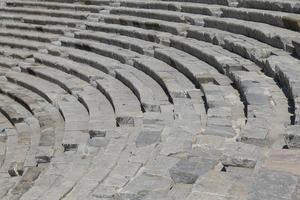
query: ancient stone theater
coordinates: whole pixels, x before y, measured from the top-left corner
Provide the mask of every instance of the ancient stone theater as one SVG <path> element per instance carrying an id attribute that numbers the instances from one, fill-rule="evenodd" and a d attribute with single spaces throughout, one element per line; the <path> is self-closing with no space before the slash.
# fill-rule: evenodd
<path id="1" fill-rule="evenodd" d="M 0 200 L 300 200 L 300 0 L 0 0 Z"/>

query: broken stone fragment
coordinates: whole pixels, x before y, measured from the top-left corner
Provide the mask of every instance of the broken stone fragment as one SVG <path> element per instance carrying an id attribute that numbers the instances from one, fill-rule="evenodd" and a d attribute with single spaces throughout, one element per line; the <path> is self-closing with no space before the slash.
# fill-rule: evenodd
<path id="1" fill-rule="evenodd" d="M 105 137 L 106 135 L 106 131 L 100 130 L 89 130 L 89 132 L 90 138 L 97 137 Z"/>
<path id="2" fill-rule="evenodd" d="M 64 150 L 64 152 L 69 151 L 76 151 L 78 148 L 78 144 L 63 144 Z"/>
<path id="3" fill-rule="evenodd" d="M 286 144 L 289 148 L 300 148 L 300 126 L 296 125 L 292 126 L 290 126 L 286 128 L 286 132 L 284 133 L 284 137 Z"/>
<path id="4" fill-rule="evenodd" d="M 202 159 L 194 157 L 195 158 L 183 159 L 176 163 L 176 165 L 172 167 L 169 171 L 169 173 L 174 182 L 177 183 L 194 184 L 198 177 L 203 175 L 213 168 L 217 163 L 217 161 L 213 160 L 206 159 Z"/>
<path id="5" fill-rule="evenodd" d="M 223 154 L 221 158 L 221 161 L 223 165 L 228 166 L 243 167 L 250 168 L 254 168 L 259 159 L 261 155 L 259 147 L 253 145 L 236 142 L 233 143 L 231 142 L 226 144 L 225 144 L 223 148 Z"/>

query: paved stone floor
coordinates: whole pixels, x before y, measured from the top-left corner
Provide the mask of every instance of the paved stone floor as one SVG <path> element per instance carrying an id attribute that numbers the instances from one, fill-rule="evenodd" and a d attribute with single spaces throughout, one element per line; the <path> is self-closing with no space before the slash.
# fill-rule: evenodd
<path id="1" fill-rule="evenodd" d="M 223 200 L 300 200 L 300 5 L 300 1 L 295 0 L 85 0 L 0 0 L 0 199 L 7 200 Z"/>

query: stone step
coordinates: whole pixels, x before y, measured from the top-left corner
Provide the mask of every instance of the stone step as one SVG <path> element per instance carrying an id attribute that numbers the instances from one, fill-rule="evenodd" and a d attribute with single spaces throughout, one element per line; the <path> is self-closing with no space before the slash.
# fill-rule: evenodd
<path id="1" fill-rule="evenodd" d="M 233 33 L 217 29 L 218 28 L 200 27 L 196 27 L 194 26 L 187 31 L 187 38 L 194 38 L 198 40 L 208 42 L 213 44 L 222 46 L 225 49 L 241 56 L 250 60 L 258 65 L 262 68 L 264 68 L 265 72 L 269 74 L 274 74 L 274 72 L 267 70 L 265 64 L 265 60 L 273 54 L 278 55 L 284 55 L 288 53 L 252 38 L 246 36 Z"/>
<path id="2" fill-rule="evenodd" d="M 273 55 L 267 59 L 267 66 L 272 70 L 276 71 L 275 76 L 282 86 L 284 91 L 289 99 L 293 100 L 294 111 L 295 119 L 291 119 L 292 123 L 299 124 L 299 111 L 300 107 L 299 100 L 299 81 L 297 81 L 299 75 L 299 71 L 297 67 L 300 63 L 299 60 L 291 56 L 279 56 Z"/>
<path id="3" fill-rule="evenodd" d="M 160 0 L 162 1 L 166 1 L 166 2 L 170 1 L 181 2 L 192 2 L 196 3 L 209 4 L 213 4 L 224 5 L 228 6 L 230 4 L 231 0 Z"/>
<path id="4" fill-rule="evenodd" d="M 196 25 L 203 25 L 203 18 L 205 18 L 205 16 L 198 14 L 194 14 L 179 12 L 166 10 L 150 9 L 140 9 L 123 7 L 119 7 L 117 8 L 113 8 L 110 10 L 110 14 L 115 15 L 126 15 L 140 17 L 150 19 L 164 20 L 165 21 L 171 22 L 186 23 Z"/>
<path id="5" fill-rule="evenodd" d="M 80 47 L 81 46 L 87 48 L 95 53 L 117 59 L 122 62 L 126 62 L 132 65 L 136 68 L 144 72 L 150 76 L 160 84 L 164 88 L 166 88 L 165 84 L 170 84 L 170 89 L 169 93 L 172 97 L 173 93 L 176 97 L 177 94 L 182 97 L 185 97 L 184 90 L 192 89 L 194 87 L 192 83 L 185 77 L 175 69 L 160 61 L 151 57 L 143 56 L 125 49 L 115 48 L 112 46 L 99 43 L 93 43 L 90 41 L 70 39 L 65 39 L 61 40 L 63 46 L 75 46 Z M 168 81 L 164 82 L 163 80 L 163 76 L 169 76 Z M 161 75 L 156 74 L 160 71 Z M 157 63 L 154 67 L 153 63 Z M 175 91 L 170 93 L 173 89 Z"/>
<path id="6" fill-rule="evenodd" d="M 8 118 L 15 127 L 17 132 L 17 142 L 15 146 L 14 145 L 15 151 L 9 167 L 6 172 L 11 176 L 22 176 L 24 172 L 24 167 L 31 166 L 36 166 L 35 157 L 35 153 L 37 145 L 39 140 L 40 128 L 38 120 L 32 116 L 30 112 L 17 102 L 10 98 L 5 95 L 0 94 L 1 101 L 0 108 L 1 112 Z"/>
<path id="7" fill-rule="evenodd" d="M 264 88 L 268 88 L 269 94 L 274 98 L 274 102 L 268 100 L 271 97 L 266 97 L 266 104 L 264 107 L 260 102 L 257 106 L 262 106 L 260 109 L 266 107 L 264 108 L 268 110 L 273 105 L 280 105 L 274 107 L 282 125 L 288 123 L 290 114 L 288 112 L 288 103 L 286 98 L 280 89 L 272 79 L 264 77 L 264 75 L 260 73 L 256 66 L 252 63 L 242 59 L 243 58 L 238 59 L 237 55 L 232 54 L 223 50 L 219 49 L 220 47 L 215 46 L 211 45 L 209 49 L 208 44 L 202 44 L 201 47 L 196 47 L 197 42 L 193 40 L 190 40 L 189 46 L 180 39 L 176 40 L 175 37 L 171 39 L 171 45 L 176 47 L 189 53 L 207 62 L 213 66 L 220 65 L 219 69 L 222 70 L 222 65 L 229 67 L 222 72 L 227 73 L 229 68 L 229 75 L 233 80 L 237 81 L 236 84 L 239 89 L 240 87 L 240 93 L 244 96 L 250 95 L 251 100 L 255 105 L 255 101 L 262 100 L 264 99 L 260 98 L 267 94 Z M 245 82 L 245 84 L 239 84 L 238 77 L 230 76 L 231 73 L 236 74 L 240 74 L 244 73 L 247 81 L 247 77 L 251 77 L 250 81 L 251 80 L 255 80 L 255 84 L 252 86 L 246 84 L 250 82 Z M 264 116 L 262 111 L 262 117 L 267 120 L 271 116 Z M 248 113 L 252 113 L 252 109 L 250 106 L 248 109 Z M 253 86 L 256 84 L 261 84 L 259 93 L 259 87 Z M 205 58 L 207 56 L 201 56 L 201 51 L 208 56 Z M 238 65 L 245 66 L 240 68 L 236 68 Z M 277 119 L 273 118 L 274 122 L 278 123 Z M 237 60 L 240 64 L 234 64 Z M 255 112 L 255 116 L 257 117 L 258 112 Z M 271 123 L 270 127 L 273 127 L 273 123 Z M 232 72 L 231 72 L 230 66 L 232 66 Z M 251 74 L 256 76 L 257 77 L 252 77 Z M 172 45 L 172 41 L 176 42 Z M 260 76 L 257 76 L 255 74 L 260 74 Z M 264 95 L 260 97 L 260 93 Z M 256 106 L 253 110 L 257 110 Z M 245 71 L 252 71 L 251 73 Z M 250 87 L 254 87 L 251 90 Z M 269 111 L 265 112 L 269 114 Z M 212 50 L 212 52 L 209 51 Z M 282 114 L 285 113 L 285 115 Z"/>
<path id="8" fill-rule="evenodd" d="M 5 29 L 1 29 L 0 34 L 0 36 L 11 37 L 21 38 L 24 39 L 31 40 L 39 42 L 48 42 L 50 43 L 58 39 L 58 36 L 53 34 L 36 32 L 30 31 L 24 31 L 24 30 L 21 32 L 18 30 Z"/>
<path id="9" fill-rule="evenodd" d="M 41 78 L 45 79 L 58 85 L 63 88 L 81 101 L 88 111 L 90 116 L 89 121 L 89 133 L 92 132 L 103 131 L 113 129 L 116 125 L 116 121 L 114 112 L 112 107 L 106 97 L 88 83 L 76 77 L 55 69 L 40 65 L 36 65 L 32 65 L 26 66 L 26 70 Z"/>
<path id="10" fill-rule="evenodd" d="M 66 34 L 71 33 L 77 31 L 77 29 L 75 29 L 68 27 L 56 25 L 42 25 L 28 24 L 20 22 L 8 20 L 4 20 L 3 18 L 0 23 L 2 27 L 4 27 L 11 30 L 15 29 L 18 30 L 32 31 L 36 31 L 40 33 L 44 33 L 61 34 Z"/>
<path id="11" fill-rule="evenodd" d="M 112 77 L 96 69 L 84 64 L 77 63 L 68 59 L 50 55 L 36 54 L 35 59 L 39 62 L 46 65 L 52 66 L 61 70 L 67 72 L 95 85 L 106 97 L 111 103 L 114 107 L 117 119 L 117 122 L 120 126 L 125 125 L 134 125 L 134 121 L 142 116 L 140 105 L 137 99 L 129 89 L 119 81 Z"/>
<path id="12" fill-rule="evenodd" d="M 84 22 L 81 20 L 70 18 L 55 17 L 47 16 L 42 16 L 38 18 L 37 19 L 36 15 L 25 14 L 13 13 L 1 13 L 0 15 L 0 19 L 2 20 L 6 20 L 21 21 L 28 24 L 43 25 L 54 25 L 67 26 L 72 28 L 76 28 L 76 27 L 80 28 L 84 27 Z"/>
<path id="13" fill-rule="evenodd" d="M 247 36 L 268 44 L 274 47 L 278 48 L 283 49 L 288 52 L 294 52 L 294 47 L 292 41 L 299 37 L 299 33 L 293 31 L 270 25 L 257 22 L 253 22 L 236 19 L 228 18 L 217 18 L 212 17 L 204 19 L 205 23 L 205 27 L 217 28 L 218 29 L 230 32 Z"/>
<path id="14" fill-rule="evenodd" d="M 76 98 L 66 93 L 63 89 L 56 85 L 42 79 L 22 73 L 13 71 L 4 71 L 3 73 L 8 80 L 26 88 L 38 94 L 57 107 L 62 114 L 65 121 L 65 131 L 63 144 L 76 144 L 81 142 L 88 138 L 88 123 L 89 119 L 87 110 Z"/>
<path id="15" fill-rule="evenodd" d="M 202 89 L 204 93 L 207 106 L 207 126 L 204 132 L 205 135 L 215 135 L 225 137 L 235 137 L 237 132 L 242 128 L 245 122 L 244 106 L 240 100 L 238 92 L 229 85 L 222 86 L 209 83 L 205 83 L 207 84 L 202 84 Z M 223 113 L 226 112 L 226 115 Z"/>
<path id="16" fill-rule="evenodd" d="M 101 22 L 96 23 L 92 22 L 87 22 L 86 25 L 86 29 L 89 30 L 94 31 L 98 31 L 110 33 L 113 33 L 140 39 L 142 40 L 159 43 L 164 43 L 168 44 L 169 43 L 168 38 L 172 36 L 170 33 L 163 32 L 159 32 L 154 30 L 145 30 L 140 28 L 129 26 L 121 26 L 117 24 L 113 24 Z"/>
<path id="17" fill-rule="evenodd" d="M 31 15 L 38 15 L 45 16 L 56 17 L 61 18 L 59 17 L 76 19 L 80 20 L 87 19 L 89 13 L 83 12 L 79 12 L 73 13 L 75 12 L 57 10 L 41 9 L 26 8 L 24 7 L 20 8 L 16 7 L 0 7 L 0 11 L 4 13 L 21 13 Z"/>
<path id="18" fill-rule="evenodd" d="M 159 1 L 143 1 L 132 0 L 128 1 L 120 1 L 120 6 L 125 7 L 135 8 L 152 9 L 166 10 L 182 12 L 187 13 L 200 14 L 212 16 L 216 16 L 220 15 L 220 8 L 222 8 L 222 6 L 218 5 L 206 4 L 187 2 L 177 2 L 171 1 L 173 2 Z"/>
<path id="19" fill-rule="evenodd" d="M 114 2 L 114 0 L 91 0 L 87 1 L 75 0 L 67 0 L 63 2 L 62 2 L 59 0 L 39 0 L 39 2 L 44 2 L 59 3 L 70 4 L 70 3 L 78 5 L 109 5 L 109 4 Z M 11 0 L 7 0 L 9 1 Z M 29 0 L 25 0 L 27 1 Z"/>
<path id="20" fill-rule="evenodd" d="M 34 52 L 33 50 L 28 50 L 28 49 L 25 51 L 21 49 L 18 49 L 5 46 L 6 47 L 2 46 L 0 48 L 0 55 L 2 55 L 4 57 L 10 57 L 20 59 L 25 59 L 29 58 L 33 56 Z"/>
<path id="21" fill-rule="evenodd" d="M 62 9 L 73 11 L 86 11 L 94 13 L 97 13 L 105 8 L 101 6 L 89 5 L 72 4 L 68 4 L 64 2 L 60 3 L 59 1 L 55 2 L 51 2 L 43 1 L 45 2 L 31 1 L 24 1 L 10 0 L 6 2 L 6 6 L 9 7 L 26 7 L 37 8 L 35 7 L 43 8 L 59 10 L 64 10 Z"/>
<path id="22" fill-rule="evenodd" d="M 177 35 L 184 35 L 186 31 L 189 27 L 191 25 L 184 23 L 179 23 L 160 20 L 140 17 L 135 16 L 119 15 L 109 15 L 99 14 L 99 20 L 100 22 L 104 22 L 110 24 L 116 24 L 121 25 L 132 26 L 141 28 L 145 29 L 158 31 L 170 33 Z"/>
<path id="23" fill-rule="evenodd" d="M 242 7 L 249 8 L 258 9 L 269 10 L 285 12 L 292 13 L 300 13 L 299 1 L 289 0 L 290 1 L 281 0 L 240 0 L 238 4 L 238 7 Z"/>
<path id="24" fill-rule="evenodd" d="M 118 79 L 135 93 L 135 94 L 141 102 L 144 109 L 148 111 L 152 111 L 152 108 L 157 111 L 159 110 L 159 104 L 158 100 L 166 101 L 165 95 L 160 91 L 154 82 L 150 77 L 145 74 L 140 72 L 131 66 L 122 64 L 119 62 L 110 58 L 106 57 L 90 52 L 75 49 L 67 48 L 56 48 L 56 50 L 64 50 L 64 53 L 67 53 L 70 59 L 84 64 L 88 64 L 99 70 L 109 74 Z M 145 81 L 140 82 L 142 77 L 149 81 L 147 84 Z M 159 99 L 153 93 L 159 92 Z M 147 90 L 151 91 L 149 94 L 145 93 L 146 89 Z M 130 70 L 131 72 L 127 74 L 126 70 Z M 147 85 L 152 85 L 150 90 Z M 54 51 L 53 47 L 50 51 Z M 126 74 L 128 76 L 123 76 Z"/>
<path id="25" fill-rule="evenodd" d="M 249 21 L 264 23 L 283 28 L 290 29 L 295 31 L 299 31 L 300 29 L 298 22 L 300 18 L 297 14 L 294 14 L 282 12 L 278 12 L 263 10 L 254 9 L 240 8 L 229 8 L 223 7 L 225 8 L 221 8 L 222 14 L 221 16 L 227 18 L 234 18 Z"/>
<path id="26" fill-rule="evenodd" d="M 154 49 L 159 48 L 163 48 L 161 45 L 150 42 L 145 41 L 145 40 L 128 37 L 124 36 L 120 36 L 119 34 L 114 34 L 102 32 L 86 31 L 82 32 L 76 32 L 74 33 L 74 37 L 80 39 L 85 39 L 98 41 L 102 43 L 108 44 L 121 47 L 127 49 L 129 49 L 138 53 L 146 55 L 153 55 L 154 53 Z"/>
<path id="27" fill-rule="evenodd" d="M 241 141 L 252 144 L 261 145 L 263 146 L 272 144 L 280 135 L 284 129 L 284 126 L 290 124 L 290 118 L 291 114 L 288 113 L 288 103 L 286 98 L 280 88 L 275 84 L 273 80 L 255 72 L 250 72 L 238 71 L 232 73 L 236 84 L 247 103 L 247 117 L 248 115 L 247 123 L 245 127 L 241 133 Z"/>
<path id="28" fill-rule="evenodd" d="M 18 133 L 15 127 L 14 126 L 6 116 L 1 112 L 0 114 L 1 118 L 1 138 L 0 136 L 1 142 L 1 162 L 0 169 L 7 177 L 11 177 L 8 173 L 8 169 L 9 171 L 12 162 L 14 162 L 15 156 L 16 147 L 18 142 Z"/>
<path id="29" fill-rule="evenodd" d="M 27 40 L 24 40 L 12 37 L 6 36 L 8 37 L 2 36 L 0 36 L 0 45 L 4 46 L 8 46 L 12 48 L 25 48 L 31 50 L 39 51 L 40 50 L 45 49 L 46 43 L 39 42 Z"/>
<path id="30" fill-rule="evenodd" d="M 34 155 L 37 163 L 46 163 L 50 161 L 54 154 L 54 149 L 60 147 L 61 145 L 62 132 L 59 130 L 63 129 L 63 125 L 64 121 L 59 112 L 56 108 L 40 96 L 33 92 L 29 90 L 7 81 L 0 81 L 1 88 L 1 92 L 15 99 L 30 110 L 38 120 L 40 124 L 40 136 L 38 145 L 37 150 Z"/>

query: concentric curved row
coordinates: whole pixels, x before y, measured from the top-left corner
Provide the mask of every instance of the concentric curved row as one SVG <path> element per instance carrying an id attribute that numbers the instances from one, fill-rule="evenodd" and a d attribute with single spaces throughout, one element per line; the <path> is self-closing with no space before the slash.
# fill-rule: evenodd
<path id="1" fill-rule="evenodd" d="M 0 3 L 0 117 L 1 121 L 0 146 L 0 195 L 2 199 L 155 199 L 189 200 L 198 199 L 283 199 L 296 200 L 299 196 L 300 181 L 299 176 L 299 100 L 298 96 L 300 63 L 297 57 L 299 43 L 298 6 L 297 1 L 269 0 L 247 0 L 139 1 L 135 0 L 117 1 L 112 0 L 66 1 L 49 0 L 29 1 L 7 0 Z"/>

